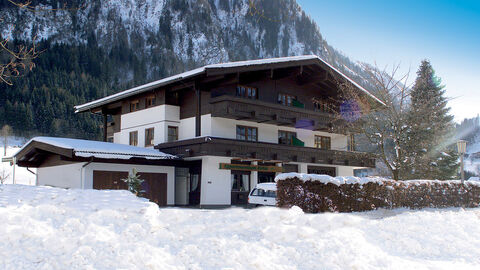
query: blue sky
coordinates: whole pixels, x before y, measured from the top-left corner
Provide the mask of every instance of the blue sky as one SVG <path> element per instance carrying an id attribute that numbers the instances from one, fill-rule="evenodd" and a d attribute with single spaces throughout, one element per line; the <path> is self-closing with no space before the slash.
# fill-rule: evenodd
<path id="1" fill-rule="evenodd" d="M 329 44 L 341 51 L 352 59 L 367 62 L 382 67 L 400 64 L 402 73 L 411 69 L 410 77 L 414 80 L 418 66 L 422 59 L 428 59 L 446 87 L 446 95 L 452 100 L 448 103 L 457 121 L 480 114 L 480 0 L 474 1 L 416 0 L 391 1 L 369 0 L 297 0 L 298 4 L 316 21 L 323 36 Z"/>

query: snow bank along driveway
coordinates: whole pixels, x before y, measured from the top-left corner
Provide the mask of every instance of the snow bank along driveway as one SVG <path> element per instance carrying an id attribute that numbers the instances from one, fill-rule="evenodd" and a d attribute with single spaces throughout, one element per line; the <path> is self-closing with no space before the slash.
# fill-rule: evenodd
<path id="1" fill-rule="evenodd" d="M 251 210 L 233 208 L 225 210 L 205 210 L 170 208 L 159 209 L 156 205 L 137 198 L 125 191 L 67 190 L 54 188 L 16 185 L 0 185 L 0 269 L 403 269 L 480 269 L 480 209 L 458 209 L 411 211 L 407 210 L 379 210 L 367 213 L 345 214 L 305 214 L 297 207 L 287 210 L 268 207 Z"/>

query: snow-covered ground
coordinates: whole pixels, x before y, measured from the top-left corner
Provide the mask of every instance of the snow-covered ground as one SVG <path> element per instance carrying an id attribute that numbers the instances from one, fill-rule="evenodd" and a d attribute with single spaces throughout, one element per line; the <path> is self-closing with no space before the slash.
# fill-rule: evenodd
<path id="1" fill-rule="evenodd" d="M 33 173 L 28 171 L 25 167 L 21 167 L 15 166 L 15 179 L 17 184 L 31 185 L 35 185 L 35 181 L 36 177 Z M 26 141 L 27 140 L 23 138 L 19 138 L 9 137 L 6 157 L 10 157 L 17 152 Z M 7 163 L 0 162 L 0 179 L 6 177 L 5 184 L 13 184 L 13 166 Z M 4 157 L 4 148 L 3 141 L 0 141 L 0 160 Z M 36 172 L 36 168 L 30 168 L 31 171 Z"/>
<path id="2" fill-rule="evenodd" d="M 236 208 L 222 210 L 209 210 L 170 208 L 159 209 L 156 205 L 135 197 L 127 191 L 69 190 L 55 188 L 19 185 L 2 185 L 0 189 L 0 269 L 403 269 L 480 269 L 480 209 L 455 209 L 412 211 L 403 209 L 393 211 L 381 210 L 364 213 L 345 213 L 305 214 L 297 207 L 288 210 L 268 207 L 251 210 Z"/>

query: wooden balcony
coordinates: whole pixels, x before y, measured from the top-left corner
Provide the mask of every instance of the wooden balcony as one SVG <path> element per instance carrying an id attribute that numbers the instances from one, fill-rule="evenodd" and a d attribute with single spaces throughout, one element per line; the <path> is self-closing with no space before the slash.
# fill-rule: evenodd
<path id="1" fill-rule="evenodd" d="M 217 97 L 213 98 L 210 101 L 212 117 L 220 117 L 238 120 L 243 120 L 276 125 L 293 127 L 314 130 L 344 133 L 342 122 L 335 119 L 334 115 L 327 113 L 313 111 L 303 108 L 293 107 L 256 100 L 225 95 Z"/>
<path id="2" fill-rule="evenodd" d="M 362 167 L 375 167 L 375 156 L 369 153 L 331 150 L 324 150 L 316 148 L 286 145 L 262 142 L 252 142 L 221 138 L 211 137 L 200 137 L 191 139 L 159 144 L 154 147 L 163 152 L 180 156 L 184 158 L 209 155 L 216 156 L 224 156 L 236 158 L 267 161 L 286 162 L 300 162 L 349 166 Z"/>

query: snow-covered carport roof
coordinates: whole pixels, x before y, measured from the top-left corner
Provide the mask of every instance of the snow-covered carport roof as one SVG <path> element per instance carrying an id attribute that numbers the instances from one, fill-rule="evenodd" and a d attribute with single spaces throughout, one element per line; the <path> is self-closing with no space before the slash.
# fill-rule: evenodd
<path id="1" fill-rule="evenodd" d="M 328 71 L 332 72 L 347 81 L 353 84 L 360 91 L 382 105 L 386 105 L 383 102 L 350 78 L 316 55 L 305 55 L 303 56 L 297 56 L 274 58 L 232 62 L 208 65 L 189 71 L 172 76 L 136 87 L 96 100 L 80 105 L 74 107 L 76 113 L 84 112 L 92 110 L 123 99 L 132 96 L 139 94 L 161 87 L 171 84 L 200 76 L 208 76 L 238 72 L 242 72 L 277 68 L 281 68 L 305 65 L 317 65 Z"/>
<path id="2" fill-rule="evenodd" d="M 109 162 L 143 164 L 165 164 L 178 159 L 176 156 L 164 153 L 157 150 L 138 147 L 128 145 L 104 142 L 76 139 L 52 137 L 35 137 L 28 142 L 13 156 L 19 166 L 30 167 L 39 167 L 49 156 L 56 155 L 60 157 L 55 163 L 88 161 Z"/>

